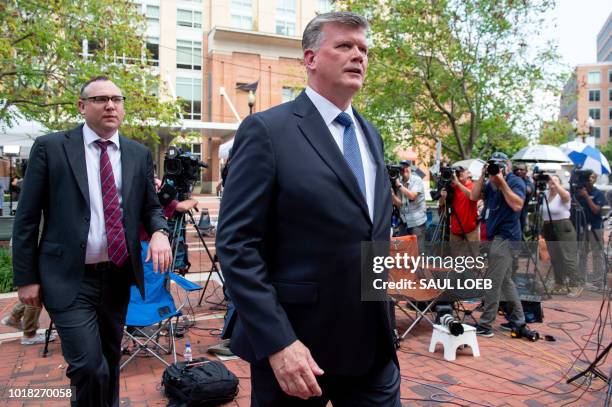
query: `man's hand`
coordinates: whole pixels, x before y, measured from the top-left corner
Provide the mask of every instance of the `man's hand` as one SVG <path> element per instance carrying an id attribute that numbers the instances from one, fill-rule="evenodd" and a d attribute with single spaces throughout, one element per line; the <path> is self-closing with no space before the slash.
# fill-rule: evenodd
<path id="1" fill-rule="evenodd" d="M 167 271 L 172 261 L 172 255 L 170 245 L 167 237 L 164 233 L 157 231 L 152 236 L 149 244 L 145 261 L 146 262 L 152 259 L 153 263 L 153 271 L 156 272 L 158 271 L 163 272 Z"/>
<path id="2" fill-rule="evenodd" d="M 452 177 L 451 185 L 454 186 L 455 186 L 459 185 L 459 181 L 456 174 L 456 171 L 454 171 Z"/>
<path id="3" fill-rule="evenodd" d="M 445 200 L 446 199 L 448 194 L 446 190 L 447 189 L 442 189 L 440 193 L 440 197 Z"/>
<path id="4" fill-rule="evenodd" d="M 199 202 L 195 199 L 189 199 L 178 203 L 176 207 L 176 211 L 178 212 L 185 213 L 191 210 L 192 209 L 198 210 L 198 204 Z"/>
<path id="5" fill-rule="evenodd" d="M 402 185 L 399 179 L 399 176 L 397 179 L 396 177 L 394 182 L 395 184 L 395 188 L 399 188 Z"/>
<path id="6" fill-rule="evenodd" d="M 320 376 L 325 372 L 318 366 L 312 357 L 307 347 L 297 340 L 279 352 L 269 356 L 269 361 L 278 382 L 282 390 L 288 395 L 305 399 L 322 395 L 322 391 L 316 380 L 315 376 Z"/>
<path id="7" fill-rule="evenodd" d="M 502 172 L 500 171 L 499 173 L 493 176 L 490 176 L 490 178 L 491 182 L 495 184 L 497 186 L 501 186 L 505 180 L 504 179 Z"/>
<path id="8" fill-rule="evenodd" d="M 41 307 L 41 303 L 40 292 L 41 287 L 40 284 L 30 284 L 23 286 L 19 287 L 18 292 L 18 298 L 23 304 L 37 307 Z"/>
<path id="9" fill-rule="evenodd" d="M 582 187 L 577 190 L 577 192 L 578 196 L 583 198 L 587 198 L 588 196 L 588 192 L 586 188 L 584 187 Z"/>

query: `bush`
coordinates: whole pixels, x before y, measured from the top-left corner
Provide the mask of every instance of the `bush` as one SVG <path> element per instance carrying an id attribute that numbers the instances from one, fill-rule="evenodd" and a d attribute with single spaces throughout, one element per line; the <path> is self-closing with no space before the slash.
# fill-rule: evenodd
<path id="1" fill-rule="evenodd" d="M 3 293 L 13 291 L 13 284 L 12 263 L 8 248 L 0 248 L 0 293 Z"/>

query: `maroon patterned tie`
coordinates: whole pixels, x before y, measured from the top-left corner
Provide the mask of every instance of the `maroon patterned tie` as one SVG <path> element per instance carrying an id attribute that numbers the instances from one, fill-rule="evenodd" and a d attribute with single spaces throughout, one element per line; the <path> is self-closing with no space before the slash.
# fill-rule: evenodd
<path id="1" fill-rule="evenodd" d="M 109 141 L 97 140 L 96 143 L 99 147 L 101 151 L 100 156 L 100 171 L 101 189 L 107 239 L 108 255 L 110 260 L 117 266 L 121 266 L 127 258 L 128 254 L 123 225 L 118 193 L 115 182 L 111 163 L 108 155 L 107 148 L 113 142 Z"/>

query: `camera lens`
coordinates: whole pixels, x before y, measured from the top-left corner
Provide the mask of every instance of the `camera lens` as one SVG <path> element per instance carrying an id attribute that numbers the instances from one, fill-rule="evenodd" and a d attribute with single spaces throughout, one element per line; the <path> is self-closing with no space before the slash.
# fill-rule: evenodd
<path id="1" fill-rule="evenodd" d="M 497 175 L 500 171 L 500 165 L 494 162 L 489 162 L 487 168 L 487 173 L 492 176 L 493 176 Z"/>

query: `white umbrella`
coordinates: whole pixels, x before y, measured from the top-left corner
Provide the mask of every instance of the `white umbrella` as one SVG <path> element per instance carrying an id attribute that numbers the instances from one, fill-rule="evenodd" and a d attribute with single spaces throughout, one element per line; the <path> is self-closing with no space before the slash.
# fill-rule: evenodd
<path id="1" fill-rule="evenodd" d="M 453 167 L 457 167 L 461 166 L 463 168 L 469 170 L 472 175 L 472 179 L 477 179 L 481 176 L 482 169 L 485 164 L 485 161 L 480 159 L 467 159 L 469 160 L 464 160 L 453 163 Z"/>
<path id="2" fill-rule="evenodd" d="M 550 145 L 534 145 L 523 148 L 512 157 L 512 161 L 533 162 L 540 162 L 538 163 L 548 162 L 567 163 L 571 162 L 565 153 L 558 147 Z"/>

